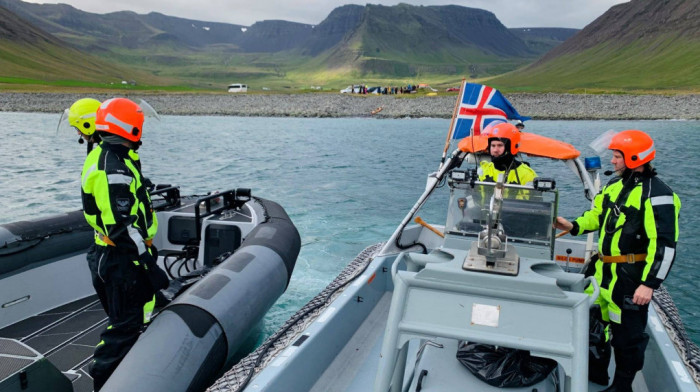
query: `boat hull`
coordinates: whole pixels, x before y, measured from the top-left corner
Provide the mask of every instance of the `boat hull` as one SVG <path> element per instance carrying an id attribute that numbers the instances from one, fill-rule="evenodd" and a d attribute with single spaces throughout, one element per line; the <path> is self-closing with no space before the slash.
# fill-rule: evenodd
<path id="1" fill-rule="evenodd" d="M 162 308 L 134 348 L 135 352 L 121 363 L 127 368 L 135 357 L 143 375 L 135 377 L 134 372 L 120 380 L 120 366 L 104 388 L 122 391 L 139 389 L 126 384 L 135 379 L 146 390 L 186 390 L 190 385 L 201 391 L 229 366 L 252 349 L 251 340 L 260 333 L 262 320 L 267 311 L 288 286 L 300 248 L 299 233 L 282 207 L 271 201 L 250 196 L 249 190 L 238 189 L 202 197 L 181 197 L 175 192 L 155 204 L 161 229 L 154 240 L 160 254 L 158 263 L 172 275 L 171 289 L 165 293 L 178 295 L 167 308 Z M 16 385 L 42 390 L 86 392 L 92 390 L 92 381 L 88 373 L 90 358 L 107 322 L 107 317 L 95 295 L 85 258 L 87 249 L 93 241 L 94 231 L 85 223 L 82 210 L 28 222 L 17 222 L 0 226 L 0 303 L 0 338 L 9 343 L 0 346 L 0 368 L 8 372 L 0 374 L 0 391 L 13 391 Z M 5 347 L 24 347 L 26 352 L 36 353 L 19 368 L 14 368 L 13 350 L 6 352 Z M 165 369 L 160 368 L 165 362 L 153 361 L 153 358 L 178 358 Z M 145 362 L 138 362 L 140 349 L 145 343 L 148 354 Z M 59 379 L 48 390 L 44 384 L 52 377 Z M 154 372 L 161 376 L 157 381 L 144 382 Z M 46 368 L 50 368 L 52 376 L 48 378 Z M 170 353 L 175 347 L 177 355 Z"/>
<path id="2" fill-rule="evenodd" d="M 266 207 L 271 216 L 268 222 L 259 224 L 247 237 L 239 249 L 200 281 L 164 309 L 135 344 L 104 386 L 102 391 L 125 391 L 142 392 L 201 390 L 209 386 L 222 371 L 231 366 L 234 355 L 256 325 L 287 287 L 295 261 L 300 249 L 300 236 L 284 211 L 275 203 L 267 202 Z M 164 359 L 154 361 L 154 356 Z"/>

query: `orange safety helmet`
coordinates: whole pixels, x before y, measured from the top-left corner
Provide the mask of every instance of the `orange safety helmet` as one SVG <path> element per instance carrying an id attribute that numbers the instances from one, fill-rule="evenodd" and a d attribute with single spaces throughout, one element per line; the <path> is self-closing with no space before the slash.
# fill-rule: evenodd
<path id="1" fill-rule="evenodd" d="M 510 143 L 510 152 L 514 157 L 519 151 L 521 136 L 520 130 L 512 124 L 507 122 L 500 122 L 492 126 L 490 125 L 481 133 L 489 138 L 489 152 L 490 150 L 490 143 L 491 139 L 507 139 Z"/>
<path id="2" fill-rule="evenodd" d="M 142 134 L 142 128 L 144 121 L 144 115 L 141 107 L 129 99 L 123 98 L 113 98 L 103 102 L 97 111 L 95 121 L 96 130 L 119 136 L 127 140 L 134 142 L 139 142 Z"/>
<path id="3" fill-rule="evenodd" d="M 626 130 L 615 134 L 607 148 L 611 150 L 619 150 L 623 154 L 627 168 L 634 169 L 651 161 L 655 158 L 655 152 L 654 143 L 651 137 L 643 131 L 637 130 Z"/>

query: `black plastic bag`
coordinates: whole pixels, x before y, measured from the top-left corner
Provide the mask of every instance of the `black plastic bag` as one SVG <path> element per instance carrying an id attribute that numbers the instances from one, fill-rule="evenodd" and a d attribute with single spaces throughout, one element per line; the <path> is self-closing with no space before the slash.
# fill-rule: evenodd
<path id="1" fill-rule="evenodd" d="M 531 356 L 529 351 L 468 342 L 461 342 L 457 351 L 457 359 L 478 378 L 492 386 L 502 388 L 531 386 L 545 379 L 557 366 L 557 362 L 551 359 Z"/>

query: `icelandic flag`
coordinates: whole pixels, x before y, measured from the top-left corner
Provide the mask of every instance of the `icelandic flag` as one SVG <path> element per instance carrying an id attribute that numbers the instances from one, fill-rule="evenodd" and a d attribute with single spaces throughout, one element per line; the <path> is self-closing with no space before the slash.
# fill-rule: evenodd
<path id="1" fill-rule="evenodd" d="M 451 126 L 450 135 L 451 140 L 464 138 L 471 135 L 472 131 L 474 135 L 479 135 L 484 128 L 492 121 L 497 120 L 517 119 L 523 121 L 529 120 L 531 117 L 521 116 L 506 98 L 497 90 L 491 87 L 484 85 L 472 83 L 465 83 L 461 89 L 459 101 L 459 107 Z"/>

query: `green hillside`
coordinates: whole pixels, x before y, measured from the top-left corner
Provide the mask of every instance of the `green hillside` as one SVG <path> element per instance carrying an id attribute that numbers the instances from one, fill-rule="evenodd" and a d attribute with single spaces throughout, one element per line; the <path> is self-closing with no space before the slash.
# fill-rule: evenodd
<path id="1" fill-rule="evenodd" d="M 664 36 L 649 42 L 640 41 L 621 47 L 609 43 L 596 46 L 575 54 L 559 57 L 537 66 L 532 66 L 491 79 L 489 83 L 504 89 L 516 91 L 559 91 L 578 92 L 613 91 L 618 90 L 648 92 L 660 90 L 695 92 L 700 91 L 700 68 L 697 63 L 700 58 L 700 41 Z"/>
<path id="2" fill-rule="evenodd" d="M 154 84 L 165 86 L 173 84 L 171 80 L 156 77 L 152 73 L 131 70 L 127 67 L 119 66 L 79 51 L 21 19 L 15 14 L 0 6 L 0 85 L 4 88 L 32 88 L 29 86 L 54 86 L 58 88 L 74 87 L 129 88 L 132 84 L 122 85 L 122 81 L 136 81 L 145 87 Z"/>
<path id="3" fill-rule="evenodd" d="M 700 1 L 696 0 L 637 0 L 614 6 L 580 32 L 552 50 L 534 64 L 488 80 L 492 85 L 509 90 L 524 91 L 615 92 L 700 92 L 700 67 L 697 62 L 700 57 Z"/>

